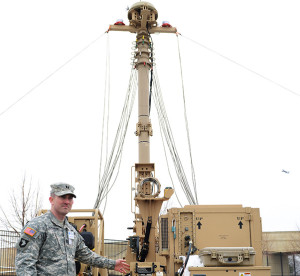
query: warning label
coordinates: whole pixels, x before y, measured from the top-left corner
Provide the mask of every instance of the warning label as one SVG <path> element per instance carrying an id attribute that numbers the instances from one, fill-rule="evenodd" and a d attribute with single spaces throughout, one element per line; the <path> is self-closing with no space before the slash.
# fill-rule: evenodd
<path id="1" fill-rule="evenodd" d="M 251 276 L 251 272 L 239 272 L 239 276 Z"/>

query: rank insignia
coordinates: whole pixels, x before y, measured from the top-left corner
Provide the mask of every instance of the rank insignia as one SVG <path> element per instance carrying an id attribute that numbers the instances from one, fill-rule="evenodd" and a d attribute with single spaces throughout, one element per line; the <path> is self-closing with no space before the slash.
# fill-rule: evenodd
<path id="1" fill-rule="evenodd" d="M 32 237 L 36 234 L 36 231 L 33 229 L 29 227 L 27 227 L 24 231 L 24 233 Z"/>

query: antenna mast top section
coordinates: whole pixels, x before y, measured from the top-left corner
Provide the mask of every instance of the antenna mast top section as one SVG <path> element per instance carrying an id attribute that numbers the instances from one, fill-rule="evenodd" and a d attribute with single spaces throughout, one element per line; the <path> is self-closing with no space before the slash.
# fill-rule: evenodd
<path id="1" fill-rule="evenodd" d="M 134 3 L 128 12 L 129 25 L 126 25 L 122 22 L 117 22 L 113 25 L 110 25 L 108 31 L 127 31 L 133 33 L 137 33 L 140 31 L 145 31 L 150 34 L 157 33 L 177 33 L 177 29 L 169 25 L 167 26 L 162 25 L 160 28 L 157 24 L 158 13 L 154 6 L 150 3 L 145 1 Z"/>
<path id="2" fill-rule="evenodd" d="M 138 2 L 132 5 L 132 6 L 128 12 L 128 17 L 130 24 L 130 26 L 134 26 L 136 28 L 150 28 L 158 26 L 156 21 L 158 17 L 158 13 L 154 6 L 151 3 L 143 1 L 144 2 Z"/>

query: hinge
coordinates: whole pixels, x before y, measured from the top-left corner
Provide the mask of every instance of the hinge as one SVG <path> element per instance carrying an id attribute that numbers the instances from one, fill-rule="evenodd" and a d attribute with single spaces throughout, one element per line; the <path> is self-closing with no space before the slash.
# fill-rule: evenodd
<path id="1" fill-rule="evenodd" d="M 251 214 L 247 214 L 246 216 L 245 214 L 245 220 L 247 221 L 251 221 L 252 219 L 252 215 Z"/>

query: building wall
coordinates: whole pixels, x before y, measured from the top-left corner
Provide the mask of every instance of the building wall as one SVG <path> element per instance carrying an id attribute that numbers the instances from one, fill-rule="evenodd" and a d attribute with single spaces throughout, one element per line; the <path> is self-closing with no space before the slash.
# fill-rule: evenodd
<path id="1" fill-rule="evenodd" d="M 270 266 L 271 266 L 271 275 L 274 276 L 279 276 L 284 275 L 282 276 L 290 275 L 289 269 L 288 254 L 278 253 L 274 253 L 272 254 L 268 254 L 263 256 L 263 265 Z"/>

